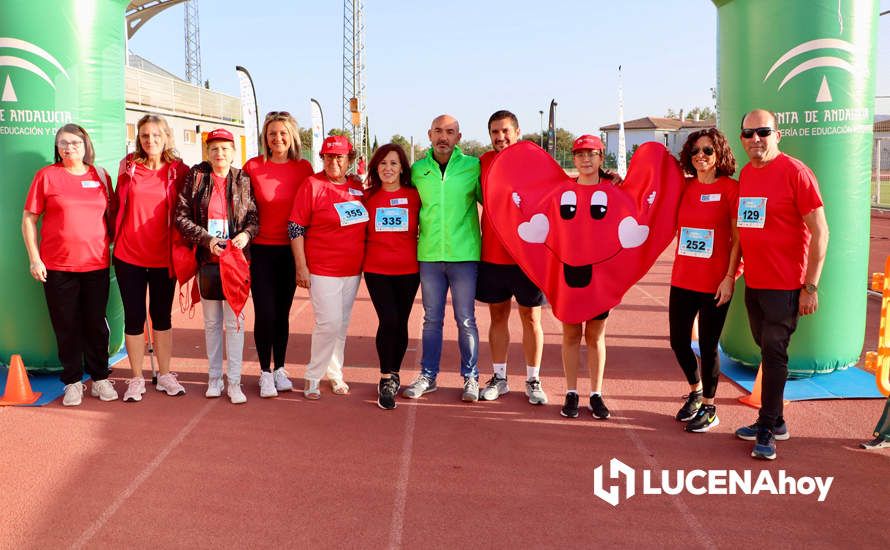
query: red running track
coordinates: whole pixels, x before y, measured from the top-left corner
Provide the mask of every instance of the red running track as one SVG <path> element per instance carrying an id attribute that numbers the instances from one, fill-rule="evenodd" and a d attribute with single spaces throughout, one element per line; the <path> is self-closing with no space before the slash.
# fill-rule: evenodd
<path id="1" fill-rule="evenodd" d="M 190 393 L 174 399 L 150 390 L 141 403 L 102 403 L 87 397 L 81 407 L 0 408 L 0 548 L 357 547 L 615 547 L 642 546 L 706 548 L 759 544 L 786 547 L 888 547 L 886 507 L 890 504 L 890 453 L 859 451 L 857 444 L 868 437 L 884 403 L 878 399 L 795 402 L 785 411 L 793 438 L 778 445 L 778 459 L 770 464 L 749 458 L 751 443 L 734 439 L 733 429 L 754 420 L 755 411 L 736 402 L 744 392 L 724 378 L 717 393 L 721 425 L 709 434 L 687 434 L 673 418 L 687 387 L 668 345 L 666 308 L 671 256 L 666 253 L 609 318 L 605 396 L 614 416 L 607 421 L 562 418 L 558 413 L 565 391 L 561 370 L 559 323 L 546 311 L 543 381 L 552 403 L 542 407 L 529 406 L 522 393 L 523 363 L 518 340 L 510 346 L 511 393 L 495 402 L 468 405 L 460 402 L 456 332 L 446 321 L 440 391 L 418 401 L 400 400 L 396 411 L 381 411 L 374 403 L 377 375 L 373 337 L 377 321 L 363 286 L 356 304 L 345 357 L 351 395 L 335 397 L 325 383 L 321 401 L 306 401 L 298 392 L 263 401 L 258 395 L 256 356 L 248 333 L 244 383 L 249 403 L 236 407 L 224 399 L 205 400 L 206 368 L 201 320 L 175 313 L 175 368 Z M 835 476 L 826 502 L 818 503 L 814 495 L 638 495 L 614 508 L 593 495 L 593 470 L 614 457 L 637 469 L 718 469 L 786 471 L 789 476 Z M 311 334 L 311 307 L 301 289 L 293 306 L 288 369 L 300 388 Z M 411 342 L 402 377 L 407 383 L 416 374 L 422 313 L 419 296 L 411 320 Z M 487 308 L 478 306 L 481 377 L 490 376 Z M 869 299 L 866 349 L 874 349 L 880 302 Z M 890 239 L 872 236 L 872 265 L 881 266 L 890 249 Z M 872 233 L 890 236 L 890 220 L 874 218 Z M 122 362 L 114 371 L 122 395 L 128 370 Z M 517 314 L 511 320 L 514 341 L 521 332 Z"/>

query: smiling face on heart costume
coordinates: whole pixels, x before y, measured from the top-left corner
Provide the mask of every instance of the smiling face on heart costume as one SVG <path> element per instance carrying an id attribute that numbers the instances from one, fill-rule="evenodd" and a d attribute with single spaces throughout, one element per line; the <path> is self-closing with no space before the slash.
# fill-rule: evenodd
<path id="1" fill-rule="evenodd" d="M 516 262 L 546 295 L 556 317 L 566 323 L 577 323 L 591 319 L 620 303 L 622 297 L 649 269 L 674 236 L 677 210 L 684 184 L 684 178 L 677 162 L 661 144 L 646 143 L 635 152 L 627 177 L 619 188 L 606 181 L 598 185 L 583 186 L 568 177 L 546 152 L 530 142 L 521 142 L 504 150 L 495 157 L 487 174 L 484 195 L 485 205 L 500 239 Z"/>

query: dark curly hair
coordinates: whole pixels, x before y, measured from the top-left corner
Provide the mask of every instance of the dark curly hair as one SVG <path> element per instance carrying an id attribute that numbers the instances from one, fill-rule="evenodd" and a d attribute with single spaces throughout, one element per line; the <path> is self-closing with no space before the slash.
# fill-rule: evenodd
<path id="1" fill-rule="evenodd" d="M 378 167 L 383 160 L 389 153 L 394 151 L 397 153 L 401 167 L 401 173 L 399 177 L 400 185 L 404 187 L 412 187 L 411 176 L 411 167 L 403 147 L 397 144 L 389 143 L 379 147 L 372 156 L 368 164 L 368 181 L 367 190 L 370 194 L 382 187 L 382 181 L 378 172 Z"/>
<path id="2" fill-rule="evenodd" d="M 714 145 L 716 157 L 716 177 L 731 176 L 736 172 L 736 161 L 731 149 L 724 135 L 718 130 L 713 127 L 692 132 L 688 137 L 680 153 L 680 163 L 686 173 L 694 176 L 697 172 L 692 163 L 692 157 L 691 150 L 698 139 L 702 137 L 709 137 Z"/>

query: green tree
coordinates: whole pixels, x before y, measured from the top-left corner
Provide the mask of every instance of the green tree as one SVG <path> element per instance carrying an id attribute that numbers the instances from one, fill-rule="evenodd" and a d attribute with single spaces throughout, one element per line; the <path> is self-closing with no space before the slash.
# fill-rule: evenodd
<path id="1" fill-rule="evenodd" d="M 312 128 L 300 128 L 299 133 L 302 149 L 303 154 L 304 158 L 308 158 L 311 154 L 312 146 Z"/>
<path id="2" fill-rule="evenodd" d="M 339 128 L 333 128 L 328 131 L 328 136 L 333 136 L 337 135 L 341 136 L 345 136 L 351 139 L 351 133 L 346 130 Z"/>
<path id="3" fill-rule="evenodd" d="M 716 117 L 715 111 L 710 107 L 695 107 L 686 112 L 684 110 L 684 120 L 686 121 L 695 120 L 697 115 L 698 120 L 708 120 Z M 675 120 L 679 119 L 679 114 L 672 109 L 670 107 L 665 115 L 665 118 L 675 119 Z M 715 90 L 712 87 L 712 96 Z"/>
<path id="4" fill-rule="evenodd" d="M 457 144 L 463 153 L 470 156 L 481 157 L 482 154 L 492 149 L 491 145 L 485 145 L 476 140 L 463 140 Z"/>
<path id="5" fill-rule="evenodd" d="M 394 134 L 391 138 L 390 142 L 398 145 L 402 147 L 405 153 L 410 159 L 411 145 L 408 139 L 403 136 L 399 134 Z"/>

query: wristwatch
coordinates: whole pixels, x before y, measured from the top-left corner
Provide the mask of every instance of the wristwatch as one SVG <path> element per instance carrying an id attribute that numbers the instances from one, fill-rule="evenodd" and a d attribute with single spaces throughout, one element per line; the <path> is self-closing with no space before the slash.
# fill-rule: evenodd
<path id="1" fill-rule="evenodd" d="M 817 287 L 815 284 L 807 283 L 802 286 L 802 289 L 806 291 L 809 294 L 815 294 L 817 291 Z"/>

